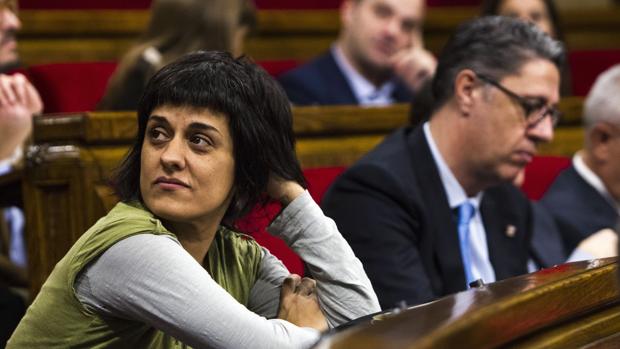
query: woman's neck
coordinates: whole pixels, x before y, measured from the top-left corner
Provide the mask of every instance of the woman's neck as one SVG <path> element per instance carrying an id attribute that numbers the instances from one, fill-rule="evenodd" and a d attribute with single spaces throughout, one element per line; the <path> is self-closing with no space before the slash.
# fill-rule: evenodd
<path id="1" fill-rule="evenodd" d="M 166 222 L 166 226 L 176 235 L 184 249 L 197 260 L 199 264 L 203 265 L 204 260 L 219 227 L 219 221 L 214 223 L 190 223 Z"/>

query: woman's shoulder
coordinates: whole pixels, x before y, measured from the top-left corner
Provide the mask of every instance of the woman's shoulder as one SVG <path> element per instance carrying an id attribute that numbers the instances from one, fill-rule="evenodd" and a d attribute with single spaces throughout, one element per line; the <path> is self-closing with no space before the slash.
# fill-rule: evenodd
<path id="1" fill-rule="evenodd" d="M 229 245 L 238 247 L 256 249 L 260 250 L 260 246 L 257 241 L 253 237 L 249 235 L 239 231 L 233 228 L 221 225 L 218 230 L 216 234 L 216 238 L 222 242 Z"/>
<path id="2" fill-rule="evenodd" d="M 105 232 L 107 236 L 117 235 L 121 238 L 140 233 L 149 233 L 159 235 L 163 234 L 173 236 L 175 235 L 165 228 L 159 219 L 138 202 L 118 202 L 109 212 L 90 228 L 87 234 L 95 236 Z"/>

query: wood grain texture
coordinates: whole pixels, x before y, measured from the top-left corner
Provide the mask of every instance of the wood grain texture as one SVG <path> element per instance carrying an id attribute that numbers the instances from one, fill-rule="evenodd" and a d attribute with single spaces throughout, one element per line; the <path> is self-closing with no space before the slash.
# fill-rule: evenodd
<path id="1" fill-rule="evenodd" d="M 380 348 L 402 349 L 443 348 L 493 348 L 504 347 L 527 348 L 551 348 L 582 347 L 617 334 L 620 329 L 618 321 L 620 317 L 620 291 L 618 287 L 618 263 L 614 258 L 567 264 L 464 291 L 427 304 L 418 306 L 382 320 L 352 328 L 326 339 L 316 348 L 325 349 L 357 348 L 361 349 Z"/>
<path id="2" fill-rule="evenodd" d="M 19 49 L 23 62 L 28 65 L 45 63 L 102 60 L 116 60 L 132 45 L 146 26 L 149 19 L 149 12 L 145 10 L 24 10 L 19 13 L 24 26 L 20 34 Z M 285 59 L 306 60 L 326 50 L 339 34 L 339 16 L 337 10 L 263 10 L 258 12 L 258 29 L 248 40 L 246 48 L 247 54 L 257 60 L 280 60 Z M 561 13 L 567 48 L 574 50 L 620 48 L 616 35 L 620 30 L 620 7 L 614 7 L 608 10 L 571 10 Z M 458 25 L 464 21 L 475 18 L 478 14 L 477 9 L 470 7 L 429 8 L 424 32 L 425 44 L 431 51 L 438 53 Z"/>

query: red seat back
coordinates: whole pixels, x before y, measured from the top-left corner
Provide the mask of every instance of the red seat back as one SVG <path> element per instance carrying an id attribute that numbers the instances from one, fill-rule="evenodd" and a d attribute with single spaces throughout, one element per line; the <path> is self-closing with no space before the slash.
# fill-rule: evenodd
<path id="1" fill-rule="evenodd" d="M 290 59 L 288 60 L 265 60 L 257 61 L 256 63 L 266 70 L 270 75 L 274 77 L 278 77 L 279 75 L 300 65 L 300 61 Z"/>
<path id="2" fill-rule="evenodd" d="M 571 51 L 568 57 L 570 66 L 572 86 L 572 91 L 574 95 L 581 96 L 586 96 L 599 74 L 614 65 L 620 63 L 620 48 L 613 50 L 599 50 L 577 51 Z"/>
<path id="3" fill-rule="evenodd" d="M 525 169 L 525 180 L 521 188 L 528 197 L 533 200 L 537 200 L 541 198 L 560 172 L 571 165 L 571 159 L 567 157 L 549 156 L 536 156 L 533 160 Z"/>
<path id="4" fill-rule="evenodd" d="M 28 70 L 28 76 L 40 94 L 44 104 L 44 112 L 49 113 L 89 111 L 93 110 L 103 95 L 110 77 L 116 68 L 116 62 L 80 62 L 78 63 L 57 63 L 31 66 Z"/>
<path id="5" fill-rule="evenodd" d="M 235 223 L 236 228 L 254 237 L 259 244 L 267 248 L 270 252 L 281 260 L 291 273 L 295 273 L 299 275 L 304 275 L 304 268 L 302 260 L 280 239 L 269 234 L 266 230 L 266 228 L 279 212 L 282 207 L 276 202 L 268 204 L 266 208 L 256 208 L 247 216 L 241 219 Z M 330 167 L 328 168 L 322 168 L 308 169 L 304 170 L 304 175 L 308 182 L 308 190 L 316 202 L 320 202 L 325 192 L 338 175 L 344 171 L 345 167 Z"/>

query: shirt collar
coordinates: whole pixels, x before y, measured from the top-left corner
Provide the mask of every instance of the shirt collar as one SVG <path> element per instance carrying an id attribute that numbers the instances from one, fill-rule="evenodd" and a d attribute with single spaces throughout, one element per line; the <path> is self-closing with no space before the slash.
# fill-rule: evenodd
<path id="1" fill-rule="evenodd" d="M 446 163 L 435 142 L 432 136 L 429 122 L 425 122 L 423 126 L 424 135 L 428 143 L 434 160 L 439 172 L 440 178 L 447 195 L 450 208 L 454 209 L 467 201 L 473 204 L 477 211 L 478 211 L 483 192 L 479 192 L 476 196 L 469 198 L 460 184 Z"/>
<path id="2" fill-rule="evenodd" d="M 591 186 L 603 197 L 620 213 L 620 203 L 615 200 L 607 190 L 603 182 L 600 177 L 589 168 L 586 164 L 583 159 L 582 151 L 578 151 L 573 157 L 572 162 L 575 169 L 578 174 Z"/>
<path id="3" fill-rule="evenodd" d="M 378 88 L 377 88 L 354 68 L 343 53 L 341 48 L 335 44 L 331 49 L 336 63 L 349 83 L 357 100 L 363 105 L 385 105 L 393 103 L 392 93 L 396 87 L 396 83 L 392 80 L 386 82 Z"/>
<path id="4" fill-rule="evenodd" d="M 22 149 L 20 145 L 19 147 L 17 147 L 13 153 L 10 158 L 0 160 L 0 175 L 2 175 L 8 173 L 12 169 L 14 164 L 18 162 L 22 155 Z"/>

